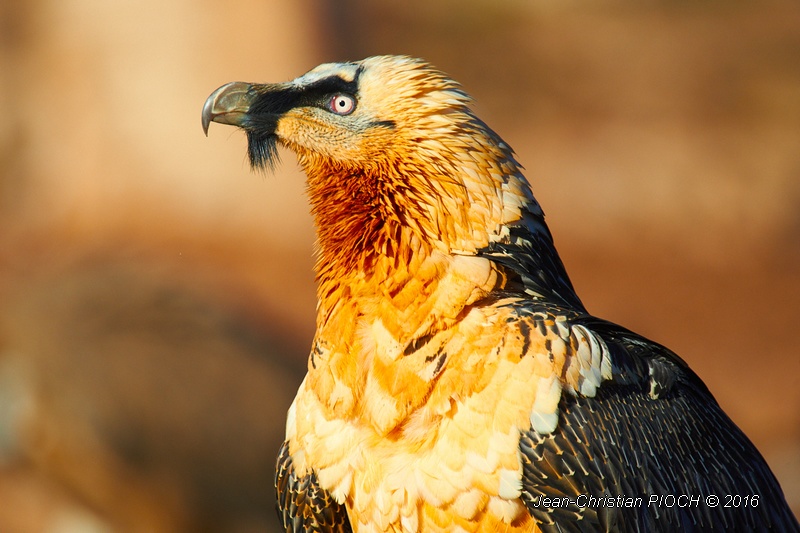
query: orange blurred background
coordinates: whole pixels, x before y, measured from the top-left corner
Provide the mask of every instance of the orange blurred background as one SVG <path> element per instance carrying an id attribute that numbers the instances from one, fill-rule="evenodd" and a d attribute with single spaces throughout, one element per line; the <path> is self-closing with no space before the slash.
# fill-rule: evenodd
<path id="1" fill-rule="evenodd" d="M 516 149 L 548 220 L 573 281 L 589 310 L 670 346 L 701 375 L 724 408 L 754 441 L 777 474 L 796 513 L 800 510 L 800 354 L 796 337 L 800 312 L 800 4 L 793 2 L 598 2 L 588 8 L 576 2 L 464 1 L 196 1 L 6 0 L 0 6 L 0 345 L 0 532 L 274 532 L 273 460 L 282 436 L 286 409 L 303 374 L 314 323 L 313 230 L 294 157 L 287 151 L 275 175 L 251 174 L 246 161 L 245 138 L 232 128 L 212 127 L 207 139 L 200 128 L 200 108 L 210 92 L 225 82 L 289 80 L 320 63 L 394 52 L 424 57 L 459 80 L 476 99 L 478 113 Z"/>

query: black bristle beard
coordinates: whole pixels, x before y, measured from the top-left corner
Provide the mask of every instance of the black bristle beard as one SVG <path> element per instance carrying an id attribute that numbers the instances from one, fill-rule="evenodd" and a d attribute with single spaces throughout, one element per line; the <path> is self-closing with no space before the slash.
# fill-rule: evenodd
<path id="1" fill-rule="evenodd" d="M 258 131 L 247 131 L 248 147 L 248 154 L 250 162 L 252 168 L 273 171 L 275 167 L 280 161 L 280 157 L 277 149 L 278 139 L 275 134 L 260 134 Z"/>

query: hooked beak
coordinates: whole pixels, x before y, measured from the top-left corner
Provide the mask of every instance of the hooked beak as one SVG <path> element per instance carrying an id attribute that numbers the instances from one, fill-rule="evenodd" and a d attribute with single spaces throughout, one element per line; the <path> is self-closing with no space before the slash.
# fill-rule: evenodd
<path id="1" fill-rule="evenodd" d="M 211 122 L 232 125 L 242 128 L 247 134 L 249 159 L 254 168 L 271 168 L 278 159 L 277 147 L 278 139 L 275 130 L 280 116 L 294 105 L 294 99 L 286 96 L 294 93 L 283 84 L 254 84 L 242 82 L 232 82 L 218 88 L 207 98 L 202 111 L 202 125 L 206 136 Z"/>
<path id="2" fill-rule="evenodd" d="M 208 136 L 208 129 L 211 122 L 238 126 L 242 126 L 247 118 L 250 107 L 254 99 L 258 94 L 253 84 L 242 82 L 231 82 L 220 87 L 209 96 L 205 102 L 202 112 L 202 125 L 204 133 Z"/>

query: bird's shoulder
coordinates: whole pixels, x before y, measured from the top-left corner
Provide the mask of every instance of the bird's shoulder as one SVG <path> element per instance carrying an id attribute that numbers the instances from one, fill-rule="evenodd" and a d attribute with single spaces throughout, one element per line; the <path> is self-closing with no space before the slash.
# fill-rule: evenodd
<path id="1" fill-rule="evenodd" d="M 635 385 L 654 398 L 668 393 L 677 384 L 694 389 L 701 394 L 710 394 L 704 384 L 680 357 L 664 346 L 612 322 L 595 317 L 580 308 L 530 298 L 497 290 L 493 295 L 495 301 L 492 305 L 493 311 L 504 318 L 502 326 L 506 329 L 506 338 L 513 337 L 521 339 L 521 346 L 517 347 L 519 359 L 534 358 L 550 361 L 552 372 L 557 375 L 564 391 L 572 396 L 595 397 L 600 387 L 608 388 L 615 385 Z"/>
<path id="2" fill-rule="evenodd" d="M 560 377 L 565 390 L 575 396 L 594 397 L 599 386 L 628 385 L 641 386 L 643 391 L 655 398 L 668 393 L 677 385 L 690 388 L 701 394 L 711 395 L 708 388 L 680 356 L 664 346 L 613 322 L 593 316 L 580 307 L 531 298 L 514 292 L 495 291 L 492 295 L 495 302 L 491 306 L 505 317 L 504 327 L 528 341 L 520 351 L 520 358 L 541 356 L 543 351 L 550 358 L 566 360 Z"/>

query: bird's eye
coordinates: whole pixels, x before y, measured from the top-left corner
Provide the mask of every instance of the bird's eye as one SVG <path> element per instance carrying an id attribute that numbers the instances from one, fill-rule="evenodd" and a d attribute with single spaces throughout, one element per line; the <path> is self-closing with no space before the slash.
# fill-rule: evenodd
<path id="1" fill-rule="evenodd" d="M 329 100 L 328 105 L 329 110 L 340 115 L 348 115 L 354 111 L 356 102 L 352 96 L 344 94 L 336 94 Z"/>

